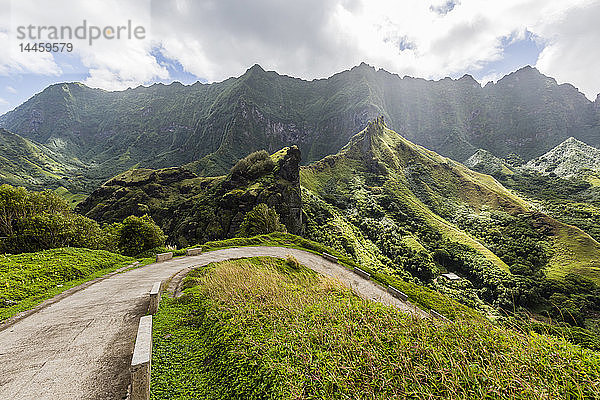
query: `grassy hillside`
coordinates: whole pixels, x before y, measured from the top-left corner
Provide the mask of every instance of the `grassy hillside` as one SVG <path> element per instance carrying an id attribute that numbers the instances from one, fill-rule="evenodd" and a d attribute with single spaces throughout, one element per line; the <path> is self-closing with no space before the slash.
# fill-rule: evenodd
<path id="1" fill-rule="evenodd" d="M 209 240 L 235 236 L 238 224 L 256 203 L 267 203 L 275 208 L 291 231 L 332 248 L 380 276 L 397 282 L 426 284 L 463 303 L 488 313 L 497 314 L 490 305 L 509 313 L 517 311 L 532 312 L 590 329 L 597 329 L 597 314 L 600 310 L 600 300 L 594 299 L 600 277 L 597 262 L 600 257 L 600 246 L 584 232 L 541 213 L 490 176 L 471 171 L 462 165 L 412 143 L 387 127 L 381 118 L 356 135 L 340 152 L 298 170 L 298 156 L 290 157 L 289 149 L 268 156 L 264 153 L 251 155 L 239 162 L 227 176 L 211 178 L 199 177 L 182 168 L 158 170 L 136 169 L 118 176 L 105 184 L 78 207 L 87 215 L 104 222 L 121 219 L 122 215 L 150 213 L 175 243 L 186 246 Z M 458 285 L 438 277 L 445 272 L 453 272 L 464 278 Z"/>
<path id="2" fill-rule="evenodd" d="M 433 252 L 444 240 L 464 245 L 483 256 L 495 266 L 507 272 L 514 262 L 527 263 L 543 269 L 552 277 L 563 277 L 570 273 L 579 273 L 600 284 L 599 264 L 600 247 L 596 241 L 584 232 L 537 212 L 525 201 L 505 188 L 492 177 L 472 171 L 462 165 L 412 143 L 388 128 L 380 121 L 371 123 L 367 129 L 354 137 L 339 153 L 301 169 L 301 181 L 303 186 L 327 204 L 332 215 L 328 220 L 341 231 L 345 231 L 346 241 L 356 243 L 345 247 L 369 248 L 359 236 L 369 236 L 367 221 L 378 220 L 387 226 L 396 225 L 397 234 L 417 241 L 420 247 Z M 532 253 L 540 253 L 539 259 L 524 260 L 525 254 L 517 255 L 509 249 L 511 242 L 520 240 L 525 232 L 511 229 L 510 224 L 522 226 L 532 238 Z M 407 218 L 424 222 L 431 233 L 415 232 L 423 227 L 410 227 Z M 357 232 L 347 228 L 348 222 L 363 228 Z M 321 241 L 326 239 L 316 226 L 314 235 L 320 235 Z M 319 226 L 325 221 L 317 215 Z M 431 231 L 440 237 L 432 240 Z M 356 212 L 363 218 L 356 221 Z M 332 234 L 329 240 L 336 240 Z"/>
<path id="3" fill-rule="evenodd" d="M 194 273 L 185 280 L 186 293 L 179 299 L 164 298 L 154 319 L 151 399 L 284 399 L 333 398 L 378 399 L 400 398 L 459 399 L 494 398 L 547 399 L 593 398 L 600 396 L 600 358 L 598 354 L 546 336 L 495 327 L 480 321 L 462 321 L 452 324 L 413 319 L 391 308 L 357 298 L 349 290 L 294 263 L 266 258 L 255 258 L 213 264 Z"/>
<path id="4" fill-rule="evenodd" d="M 0 184 L 6 183 L 15 186 L 22 186 L 37 189 L 57 188 L 62 185 L 67 186 L 76 191 L 91 190 L 84 184 L 87 182 L 74 182 L 74 178 L 82 173 L 82 164 L 75 159 L 70 159 L 59 152 L 54 151 L 45 146 L 36 143 L 0 128 Z"/>
<path id="5" fill-rule="evenodd" d="M 26 253 L 15 255 L 0 255 L 0 321 L 5 319 L 21 311 L 31 308 L 42 301 L 55 295 L 69 288 L 132 263 L 132 258 L 100 250 L 93 250 L 73 248 L 63 248 L 43 251 L 35 253 Z"/>

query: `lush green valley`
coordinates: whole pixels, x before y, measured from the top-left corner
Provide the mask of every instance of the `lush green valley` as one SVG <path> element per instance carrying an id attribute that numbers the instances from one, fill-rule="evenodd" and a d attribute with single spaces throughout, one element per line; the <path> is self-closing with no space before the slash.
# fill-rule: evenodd
<path id="1" fill-rule="evenodd" d="M 116 177 L 94 192 L 77 210 L 105 224 L 130 214 L 141 215 L 148 213 L 167 234 L 169 243 L 181 246 L 240 235 L 242 220 L 256 204 L 265 203 L 277 212 L 287 230 L 332 248 L 386 280 L 422 284 L 495 318 L 515 317 L 529 324 L 531 314 L 541 325 L 557 322 L 564 325 L 563 334 L 596 347 L 595 341 L 587 338 L 598 333 L 600 244 L 584 231 L 544 214 L 490 176 L 471 171 L 462 165 L 412 143 L 387 127 L 380 117 L 358 134 L 338 153 L 304 167 L 299 167 L 297 149 L 285 149 L 271 156 L 257 152 L 243 159 L 224 177 L 198 177 L 186 169 L 132 170 Z M 462 279 L 456 282 L 440 277 L 445 272 L 457 273 Z M 573 335 L 572 326 L 583 330 Z M 510 176 L 513 181 L 522 175 Z"/>
<path id="2" fill-rule="evenodd" d="M 181 299 L 166 299 L 159 316 L 155 340 L 158 375 L 154 376 L 154 398 L 185 397 L 193 391 L 217 398 L 253 397 L 399 398 L 417 393 L 434 398 L 478 398 L 482 397 L 565 398 L 597 396 L 600 305 L 600 151 L 588 145 L 600 145 L 600 109 L 575 89 L 526 67 L 482 88 L 470 77 L 432 81 L 397 76 L 362 65 L 329 78 L 308 82 L 252 67 L 243 76 L 212 84 L 161 84 L 112 93 L 76 84 L 55 84 L 0 119 L 0 150 L 0 237 L 0 320 L 32 306 L 66 288 L 115 269 L 125 263 L 167 251 L 183 256 L 186 247 L 202 245 L 204 251 L 237 246 L 274 245 L 334 254 L 344 267 L 360 267 L 379 283 L 394 286 L 420 307 L 437 311 L 456 324 L 414 321 L 382 306 L 358 300 L 351 292 L 288 260 L 256 259 L 219 264 L 193 273 L 186 281 L 189 287 Z M 184 354 L 192 354 L 194 363 L 181 363 Z M 209 393 L 208 381 L 217 382 L 214 393 Z"/>

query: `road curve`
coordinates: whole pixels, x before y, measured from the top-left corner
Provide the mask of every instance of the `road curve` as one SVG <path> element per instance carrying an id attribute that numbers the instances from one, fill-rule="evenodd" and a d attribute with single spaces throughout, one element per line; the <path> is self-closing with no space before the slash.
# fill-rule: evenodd
<path id="1" fill-rule="evenodd" d="M 410 303 L 403 302 L 388 294 L 385 289 L 371 281 L 365 280 L 346 268 L 312 253 L 295 249 L 276 247 L 242 247 L 212 251 L 197 256 L 176 258 L 165 262 L 152 264 L 109 277 L 47 307 L 0 332 L 0 399 L 50 399 L 54 400 L 89 399 L 120 399 L 125 397 L 129 380 L 129 367 L 139 318 L 146 313 L 148 305 L 148 292 L 154 282 L 167 279 L 183 269 L 236 258 L 260 256 L 284 257 L 289 254 L 297 258 L 300 263 L 322 274 L 338 280 L 353 290 L 362 297 L 398 307 L 402 311 L 419 316 L 427 315 Z"/>

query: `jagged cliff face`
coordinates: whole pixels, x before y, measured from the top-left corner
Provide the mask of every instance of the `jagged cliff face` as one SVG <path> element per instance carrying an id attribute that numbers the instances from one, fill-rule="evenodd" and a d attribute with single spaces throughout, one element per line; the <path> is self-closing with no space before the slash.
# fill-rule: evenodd
<path id="1" fill-rule="evenodd" d="M 569 178 L 577 176 L 582 172 L 586 170 L 596 172 L 600 171 L 600 150 L 574 138 L 571 137 L 545 154 L 528 162 L 523 168 L 526 170 L 536 171 L 546 175 L 552 173 L 563 178 Z"/>
<path id="2" fill-rule="evenodd" d="M 235 236 L 246 213 L 259 203 L 265 203 L 276 210 L 289 233 L 302 234 L 302 201 L 300 193 L 299 171 L 300 153 L 297 147 L 283 149 L 271 156 L 274 166 L 250 178 L 229 175 L 217 177 L 200 177 L 185 168 L 178 167 L 159 170 L 139 169 L 130 170 L 110 180 L 95 191 L 82 203 L 78 206 L 78 211 L 101 222 L 117 222 L 129 215 L 150 214 L 169 237 L 169 241 L 179 246 Z"/>
<path id="3" fill-rule="evenodd" d="M 560 85 L 529 66 L 483 88 L 471 77 L 433 81 L 399 76 L 362 64 L 326 79 L 305 81 L 264 71 L 260 66 L 251 67 L 244 75 L 218 83 L 186 86 L 177 83 L 132 89 L 121 92 L 107 92 L 77 84 L 53 85 L 14 110 L 0 117 L 0 126 L 82 163 L 79 173 L 84 179 L 101 182 L 135 165 L 152 168 L 187 165 L 195 173 L 208 177 L 226 173 L 236 161 L 253 151 L 263 149 L 272 152 L 285 146 L 297 145 L 303 154 L 302 163 L 307 164 L 339 151 L 354 133 L 365 128 L 369 120 L 383 114 L 389 126 L 413 142 L 459 161 L 464 161 L 481 147 L 499 158 L 513 152 L 528 160 L 537 157 L 571 136 L 600 147 L 600 109 L 570 85 Z"/>

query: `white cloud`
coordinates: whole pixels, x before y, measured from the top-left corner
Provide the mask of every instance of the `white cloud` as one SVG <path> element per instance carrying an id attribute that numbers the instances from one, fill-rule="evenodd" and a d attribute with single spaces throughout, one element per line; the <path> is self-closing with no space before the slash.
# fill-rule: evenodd
<path id="1" fill-rule="evenodd" d="M 12 94 L 16 94 L 18 91 L 13 87 L 8 85 L 8 86 L 5 87 L 6 91 Z"/>
<path id="2" fill-rule="evenodd" d="M 39 2 L 30 0 L 19 0 L 9 2 L 7 9 L 10 11 L 1 23 L 0 43 L 11 49 L 5 59 L 0 58 L 0 73 L 4 74 L 29 72 L 45 75 L 60 75 L 63 71 L 61 65 L 71 72 L 89 73 L 89 77 L 83 82 L 91 86 L 114 90 L 135 86 L 158 79 L 168 78 L 168 71 L 161 66 L 152 54 L 152 41 L 148 34 L 151 24 L 151 4 L 149 0 L 122 1 L 108 0 L 100 2 L 89 0 L 81 0 L 77 2 L 66 0 L 53 0 L 53 7 L 40 7 Z M 23 52 L 19 51 L 19 43 L 46 41 L 49 28 L 42 31 L 43 37 L 38 39 L 37 29 L 33 29 L 34 39 L 18 40 L 17 27 L 24 26 L 26 33 L 29 25 L 37 27 L 57 27 L 68 26 L 74 33 L 77 27 L 83 26 L 85 20 L 85 39 L 74 38 L 62 40 L 73 44 L 73 53 Z M 100 39 L 90 42 L 91 25 L 102 29 L 109 26 L 113 37 L 119 26 L 127 26 L 130 20 L 133 29 L 139 25 L 145 29 L 146 39 Z M 71 60 L 66 61 L 69 54 L 75 54 L 78 60 L 74 71 Z M 119 33 L 125 38 L 128 34 L 129 30 L 123 30 Z"/>
<path id="3" fill-rule="evenodd" d="M 0 98 L 0 105 L 8 105 L 9 103 L 8 101 L 2 98 Z"/>
<path id="4" fill-rule="evenodd" d="M 576 86 L 592 100 L 600 91 L 600 75 L 598 71 L 600 64 L 600 53 L 599 49 L 600 39 L 600 2 L 592 2 L 584 7 L 572 9 L 565 13 L 553 24 L 540 27 L 539 34 L 547 39 L 547 43 L 539 58 L 536 66 L 544 73 L 554 77 L 560 82 L 567 82 Z"/>
<path id="5" fill-rule="evenodd" d="M 328 76 L 363 61 L 396 73 L 435 79 L 479 71 L 484 75 L 487 63 L 502 59 L 506 41 L 523 39 L 527 30 L 546 45 L 537 63 L 538 69 L 563 81 L 572 82 L 592 98 L 600 89 L 600 78 L 594 66 L 600 65 L 600 53 L 596 49 L 600 39 L 600 0 L 511 0 L 495 1 L 473 0 L 452 1 L 444 0 L 308 0 L 302 1 L 256 0 L 251 3 L 243 0 L 165 0 L 149 2 L 110 0 L 103 2 L 85 0 L 78 3 L 63 1 L 50 9 L 46 6 L 37 21 L 48 23 L 58 20 L 79 24 L 84 16 L 98 24 L 117 24 L 129 18 L 143 23 L 148 29 L 148 39 L 141 41 L 99 41 L 91 47 L 78 44 L 76 50 L 83 68 L 90 71 L 86 84 L 112 90 L 168 78 L 168 71 L 155 57 L 157 49 L 164 56 L 180 63 L 185 70 L 199 77 L 214 81 L 241 74 L 255 62 L 282 73 L 309 79 Z M 62 63 L 46 55 L 21 60 L 18 56 L 9 60 L 0 58 L 0 74 L 18 71 L 34 71 L 45 74 L 60 74 Z M 34 1 L 20 0 L 11 10 L 11 19 L 30 19 L 40 9 Z M 487 77 L 498 79 L 495 71 Z"/>

